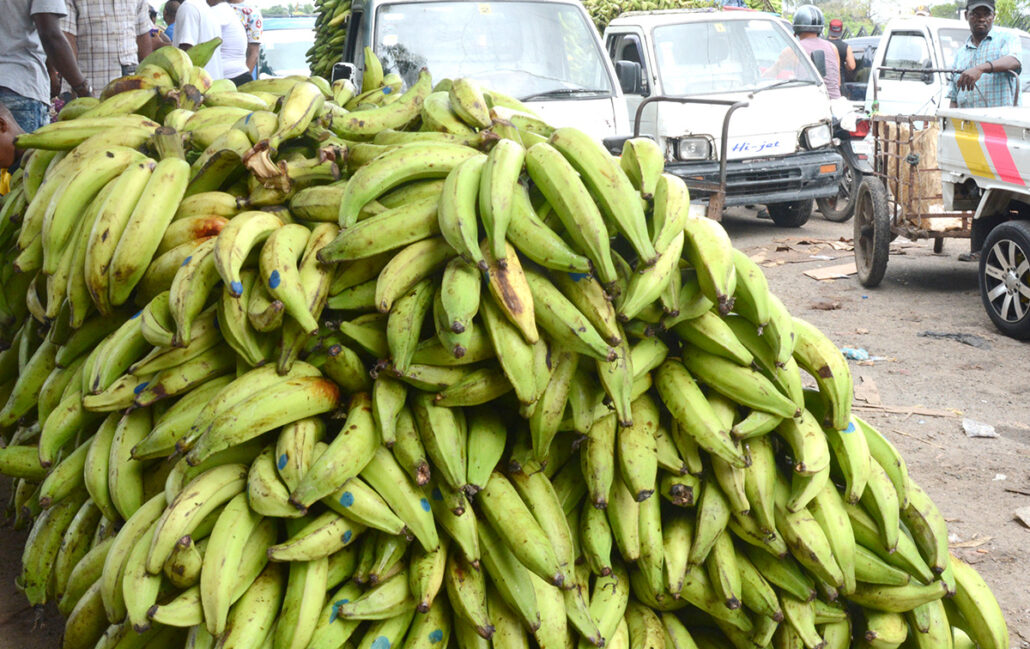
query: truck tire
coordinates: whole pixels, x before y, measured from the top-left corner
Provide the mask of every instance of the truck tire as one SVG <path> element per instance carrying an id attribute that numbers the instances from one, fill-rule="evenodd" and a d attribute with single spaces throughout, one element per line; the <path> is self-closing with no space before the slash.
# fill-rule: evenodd
<path id="1" fill-rule="evenodd" d="M 813 211 L 814 203 L 812 199 L 773 204 L 768 204 L 767 207 L 770 217 L 777 226 L 782 227 L 797 228 L 803 226 L 809 219 Z"/>
<path id="2" fill-rule="evenodd" d="M 856 197 L 853 230 L 854 253 L 858 278 L 862 285 L 870 288 L 878 285 L 884 276 L 888 260 L 891 237 L 891 220 L 886 189 L 877 177 L 867 176 L 860 183 Z"/>
<path id="3" fill-rule="evenodd" d="M 998 329 L 1007 336 L 1021 340 L 1030 339 L 1030 223 L 1023 221 L 1009 221 L 994 228 L 987 236 L 980 257 L 978 279 L 982 301 L 987 314 Z"/>

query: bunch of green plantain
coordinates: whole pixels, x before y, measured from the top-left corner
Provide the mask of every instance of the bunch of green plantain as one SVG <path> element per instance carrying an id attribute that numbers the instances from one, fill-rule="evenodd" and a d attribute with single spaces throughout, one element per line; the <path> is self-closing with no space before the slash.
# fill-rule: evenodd
<path id="1" fill-rule="evenodd" d="M 664 172 L 662 153 L 650 139 L 629 139 L 617 158 L 577 129 L 552 127 L 515 100 L 464 78 L 433 83 L 427 71 L 407 90 L 369 52 L 363 87 L 299 78 L 254 81 L 236 90 L 211 86 L 187 109 L 177 93 L 156 91 L 141 105 L 122 78 L 92 108 L 70 103 L 60 121 L 18 139 L 28 154 L 0 210 L 0 337 L 0 472 L 13 478 L 10 507 L 16 526 L 29 528 L 17 583 L 33 607 L 53 602 L 67 619 L 63 648 L 212 647 L 247 649 L 458 649 L 926 648 L 1008 649 L 1008 632 L 999 604 L 977 571 L 949 553 L 945 520 L 889 440 L 853 413 L 849 366 L 834 343 L 773 296 L 759 265 L 735 249 L 719 223 L 692 214 L 684 182 Z M 199 62 L 160 49 L 146 62 L 178 80 L 194 78 Z"/>
<path id="2" fill-rule="evenodd" d="M 584 0 L 583 4 L 600 34 L 604 30 L 611 21 L 623 13 L 630 11 L 645 11 L 687 9 L 718 8 L 722 6 L 720 2 L 713 0 Z M 772 6 L 761 6 L 764 4 L 748 2 L 748 6 L 755 4 L 754 8 L 762 10 L 773 11 Z"/>
<path id="3" fill-rule="evenodd" d="M 317 14 L 314 26 L 314 43 L 305 56 L 312 74 L 324 77 L 330 77 L 333 65 L 342 60 L 343 50 L 351 8 L 351 0 L 316 0 L 315 7 Z"/>

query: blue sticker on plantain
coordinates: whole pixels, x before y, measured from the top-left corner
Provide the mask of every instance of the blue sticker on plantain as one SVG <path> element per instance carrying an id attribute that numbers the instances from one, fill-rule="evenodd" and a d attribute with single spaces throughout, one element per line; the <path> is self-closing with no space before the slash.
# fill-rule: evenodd
<path id="1" fill-rule="evenodd" d="M 339 609 L 350 601 L 349 599 L 342 599 L 333 603 L 332 610 L 330 618 L 330 623 L 334 622 L 338 617 L 339 613 Z"/>

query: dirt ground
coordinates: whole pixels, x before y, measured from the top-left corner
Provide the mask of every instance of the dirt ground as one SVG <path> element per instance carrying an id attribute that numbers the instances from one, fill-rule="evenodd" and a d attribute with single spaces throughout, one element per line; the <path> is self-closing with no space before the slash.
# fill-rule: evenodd
<path id="1" fill-rule="evenodd" d="M 1030 506 L 1030 366 L 1027 345 L 1004 337 L 994 330 L 979 301 L 975 264 L 958 262 L 954 257 L 967 248 L 964 241 L 950 241 L 940 256 L 925 242 L 898 248 L 891 256 L 885 280 L 878 289 L 864 289 L 854 277 L 817 282 L 802 273 L 851 262 L 851 252 L 828 244 L 851 238 L 851 223 L 831 224 L 816 214 L 802 230 L 782 230 L 740 208 L 730 210 L 723 221 L 736 246 L 762 261 L 772 288 L 793 313 L 814 323 L 842 347 L 866 350 L 874 361 L 851 363 L 858 392 L 858 411 L 901 449 L 914 479 L 924 487 L 949 521 L 954 552 L 976 566 L 993 589 L 1005 612 L 1011 631 L 1013 648 L 1030 649 L 1030 530 L 1013 518 L 1015 510 Z M 52 649 L 60 645 L 61 620 L 52 610 L 37 618 L 13 586 L 25 533 L 12 531 L 8 520 L 0 528 L 0 649 Z M 963 417 L 996 426 L 998 439 L 970 438 L 963 432 Z M 982 349 L 953 339 L 920 336 L 927 331 L 948 334 L 971 334 Z M 6 488 L 1 488 L 0 503 L 7 500 Z"/>

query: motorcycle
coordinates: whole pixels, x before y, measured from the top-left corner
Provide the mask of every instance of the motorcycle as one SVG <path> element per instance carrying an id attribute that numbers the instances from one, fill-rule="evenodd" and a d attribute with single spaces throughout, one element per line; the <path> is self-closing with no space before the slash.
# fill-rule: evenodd
<path id="1" fill-rule="evenodd" d="M 844 166 L 839 183 L 837 196 L 817 199 L 817 205 L 819 210 L 827 220 L 834 222 L 845 222 L 853 216 L 859 186 L 864 175 L 874 173 L 869 158 L 869 144 L 867 137 L 870 131 L 870 122 L 866 114 L 851 107 L 841 115 L 834 115 L 833 120 L 834 141 L 838 152 L 843 158 Z"/>

